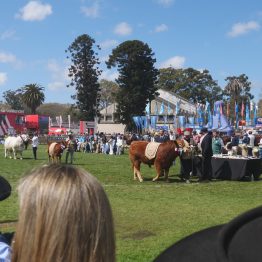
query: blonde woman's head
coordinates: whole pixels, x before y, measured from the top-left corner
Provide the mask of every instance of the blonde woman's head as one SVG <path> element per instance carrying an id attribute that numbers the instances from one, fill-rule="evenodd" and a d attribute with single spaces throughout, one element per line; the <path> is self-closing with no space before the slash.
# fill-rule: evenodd
<path id="1" fill-rule="evenodd" d="M 111 209 L 108 199 L 102 187 L 96 179 L 85 171 L 72 166 L 58 165 L 48 165 L 34 170 L 22 180 L 18 188 L 20 203 L 19 220 L 17 226 L 13 248 L 13 256 L 12 261 L 50 262 L 57 261 L 115 261 L 115 245 L 114 232 Z"/>

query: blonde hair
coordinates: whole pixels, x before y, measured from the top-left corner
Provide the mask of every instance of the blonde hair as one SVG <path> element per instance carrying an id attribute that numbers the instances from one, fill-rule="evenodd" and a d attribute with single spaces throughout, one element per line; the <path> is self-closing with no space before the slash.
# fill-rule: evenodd
<path id="1" fill-rule="evenodd" d="M 71 166 L 53 164 L 44 166 L 33 171 L 21 181 L 18 190 L 20 201 L 19 221 L 18 222 L 13 245 L 12 261 L 32 262 L 75 261 L 73 262 L 84 261 L 115 261 L 115 241 L 112 214 L 109 202 L 104 190 L 98 181 L 84 170 L 75 168 Z"/>

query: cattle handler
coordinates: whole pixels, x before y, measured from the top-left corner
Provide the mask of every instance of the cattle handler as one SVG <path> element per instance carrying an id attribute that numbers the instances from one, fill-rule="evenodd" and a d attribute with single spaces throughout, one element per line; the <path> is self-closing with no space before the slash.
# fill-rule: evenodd
<path id="1" fill-rule="evenodd" d="M 70 164 L 73 164 L 73 157 L 75 150 L 76 141 L 74 139 L 72 134 L 71 133 L 68 137 L 68 139 L 66 141 L 67 145 L 66 160 L 66 165 L 68 162 L 68 158 L 70 154 Z"/>

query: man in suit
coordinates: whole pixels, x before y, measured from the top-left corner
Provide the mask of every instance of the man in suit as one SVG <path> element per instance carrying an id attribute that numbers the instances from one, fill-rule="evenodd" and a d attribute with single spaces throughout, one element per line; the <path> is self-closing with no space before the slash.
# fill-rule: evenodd
<path id="1" fill-rule="evenodd" d="M 201 130 L 202 136 L 200 140 L 201 151 L 202 155 L 202 172 L 199 182 L 208 182 L 212 177 L 212 171 L 211 160 L 213 155 L 212 148 L 212 132 L 208 132 L 208 129 L 206 128 L 202 128 Z"/>

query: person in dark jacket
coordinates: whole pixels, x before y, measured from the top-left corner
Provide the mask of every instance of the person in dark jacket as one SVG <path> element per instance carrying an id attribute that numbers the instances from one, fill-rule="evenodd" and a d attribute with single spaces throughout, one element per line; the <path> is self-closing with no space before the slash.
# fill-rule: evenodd
<path id="1" fill-rule="evenodd" d="M 200 140 L 200 143 L 202 155 L 202 171 L 201 176 L 199 180 L 199 182 L 208 182 L 212 177 L 212 171 L 211 160 L 213 155 L 212 146 L 212 132 L 208 132 L 208 129 L 206 128 L 202 128 L 201 130 L 202 136 Z"/>

